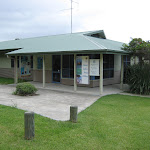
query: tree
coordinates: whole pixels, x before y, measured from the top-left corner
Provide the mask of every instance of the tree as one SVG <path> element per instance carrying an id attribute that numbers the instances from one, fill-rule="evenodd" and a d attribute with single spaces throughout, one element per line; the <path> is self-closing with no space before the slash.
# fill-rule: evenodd
<path id="1" fill-rule="evenodd" d="M 128 43 L 130 44 L 123 44 L 123 45 L 122 49 L 127 51 L 129 52 L 131 56 L 135 57 L 136 55 L 139 59 L 139 63 L 142 64 L 144 63 L 144 60 L 150 60 L 150 43 L 149 41 L 145 41 L 140 38 L 134 38 Z"/>
<path id="2" fill-rule="evenodd" d="M 130 44 L 124 44 L 122 48 L 124 50 L 128 51 L 130 55 L 134 57 L 137 56 L 139 59 L 139 64 L 135 64 L 130 66 L 127 66 L 125 72 L 126 70 L 126 83 L 129 84 L 130 88 L 130 92 L 132 93 L 141 94 L 150 94 L 150 59 L 150 42 L 148 41 L 144 41 L 140 38 L 134 38 L 128 43 Z M 144 64 L 145 60 L 149 60 L 149 63 L 145 63 Z"/>

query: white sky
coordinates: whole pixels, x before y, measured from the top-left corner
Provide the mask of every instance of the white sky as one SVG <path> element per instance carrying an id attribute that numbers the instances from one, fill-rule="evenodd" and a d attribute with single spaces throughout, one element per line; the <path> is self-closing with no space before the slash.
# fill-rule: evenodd
<path id="1" fill-rule="evenodd" d="M 124 42 L 129 42 L 131 37 L 136 38 L 140 37 L 144 40 L 150 40 L 150 4 L 150 0 L 88 0 L 74 0 L 73 7 L 73 32 L 77 32 L 97 30 L 104 30 L 106 38 L 113 40 Z M 69 33 L 70 31 L 70 10 L 61 11 L 70 8 L 70 0 L 0 0 L 0 41 L 9 40 L 17 38 L 24 38 L 40 36 L 45 36 L 49 35 Z"/>

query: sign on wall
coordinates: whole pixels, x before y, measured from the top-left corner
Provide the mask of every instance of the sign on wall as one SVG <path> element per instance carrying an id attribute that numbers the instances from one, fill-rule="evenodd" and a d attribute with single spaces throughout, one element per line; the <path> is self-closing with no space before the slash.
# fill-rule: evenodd
<path id="1" fill-rule="evenodd" d="M 99 59 L 90 59 L 90 76 L 99 76 Z"/>
<path id="2" fill-rule="evenodd" d="M 27 75 L 31 75 L 31 61 L 30 56 L 21 56 L 21 76 Z"/>
<path id="3" fill-rule="evenodd" d="M 89 84 L 89 68 L 88 70 L 89 66 L 88 63 L 89 65 L 89 56 L 78 56 L 76 60 L 77 72 L 76 70 L 77 79 L 77 83 L 82 84 Z"/>

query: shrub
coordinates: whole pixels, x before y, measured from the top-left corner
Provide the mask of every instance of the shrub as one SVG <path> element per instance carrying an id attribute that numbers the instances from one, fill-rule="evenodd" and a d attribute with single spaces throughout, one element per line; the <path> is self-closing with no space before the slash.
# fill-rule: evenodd
<path id="1" fill-rule="evenodd" d="M 37 89 L 38 88 L 34 88 L 36 87 L 30 83 L 26 82 L 22 83 L 17 84 L 16 89 L 16 91 L 12 94 L 24 96 L 28 95 L 32 95 L 36 93 Z"/>
<path id="2" fill-rule="evenodd" d="M 128 83 L 130 87 L 130 91 L 131 93 L 142 94 L 146 94 L 146 95 L 150 94 L 150 64 L 142 64 L 144 65 L 134 64 L 136 65 L 129 66 L 127 67 L 126 72 L 126 83 Z"/>

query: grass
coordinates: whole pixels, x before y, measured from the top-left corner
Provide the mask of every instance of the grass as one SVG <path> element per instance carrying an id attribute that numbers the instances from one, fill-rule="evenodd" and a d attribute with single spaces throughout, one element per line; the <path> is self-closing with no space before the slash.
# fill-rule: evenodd
<path id="1" fill-rule="evenodd" d="M 68 121 L 66 122 L 56 121 L 43 117 L 39 115 L 35 115 L 35 136 L 34 140 L 30 141 L 24 140 L 24 111 L 12 107 L 8 107 L 0 105 L 0 149 L 5 150 L 9 149 L 14 150 L 43 150 L 47 149 L 54 150 L 131 150 L 145 150 L 150 149 L 150 99 L 142 97 L 119 95 L 110 95 L 101 98 L 90 107 L 85 110 L 78 115 L 78 123 L 73 124 Z"/>
<path id="2" fill-rule="evenodd" d="M 0 77 L 0 84 L 14 84 L 14 79 L 12 78 L 6 78 Z M 19 83 L 24 82 L 26 82 L 26 80 L 20 79 L 18 79 L 18 81 Z"/>

